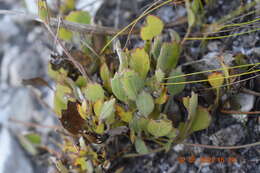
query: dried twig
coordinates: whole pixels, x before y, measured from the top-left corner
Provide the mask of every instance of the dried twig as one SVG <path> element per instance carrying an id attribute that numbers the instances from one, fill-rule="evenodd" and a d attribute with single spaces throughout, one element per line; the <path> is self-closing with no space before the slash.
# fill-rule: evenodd
<path id="1" fill-rule="evenodd" d="M 256 142 L 256 143 L 249 144 L 237 146 L 217 146 L 209 145 L 199 144 L 183 143 L 184 145 L 188 146 L 199 147 L 213 149 L 219 149 L 223 150 L 221 149 L 227 150 L 238 149 L 247 148 L 255 146 L 260 145 L 260 142 Z"/>
<path id="2" fill-rule="evenodd" d="M 50 21 L 50 26 L 53 27 L 58 28 L 60 23 L 60 26 L 72 31 L 86 34 L 90 34 L 109 35 L 113 35 L 117 34 L 120 30 L 121 29 L 115 29 L 111 27 L 107 27 L 95 25 L 85 24 L 81 24 L 73 22 L 70 22 L 65 20 L 59 21 L 59 19 L 53 18 L 51 18 Z M 31 20 L 38 21 L 36 22 L 45 23 L 41 19 L 36 16 L 31 15 L 24 12 L 18 11 L 4 10 L 0 10 L 0 14 L 15 15 L 22 15 Z M 172 22 L 165 24 L 165 28 L 171 28 L 175 26 L 178 26 L 187 22 L 187 18 L 186 17 L 182 17 Z M 134 29 L 132 32 L 132 34 L 138 34 L 140 31 L 140 29 Z M 130 30 L 127 30 L 120 35 L 128 35 L 129 31 Z"/>
<path id="3" fill-rule="evenodd" d="M 30 122 L 26 122 L 18 120 L 13 118 L 9 118 L 10 121 L 16 123 L 21 124 L 28 127 L 39 128 L 44 128 L 56 130 L 62 130 L 62 127 L 60 126 L 55 126 L 43 125 L 35 123 Z"/>
<path id="4" fill-rule="evenodd" d="M 251 115 L 256 114 L 260 114 L 260 111 L 245 112 L 241 111 L 227 110 L 220 110 L 221 113 L 228 114 L 250 114 Z"/>
<path id="5" fill-rule="evenodd" d="M 260 97 L 260 93 L 255 91 L 250 90 L 245 88 L 242 88 L 242 92 L 253 95 Z"/>

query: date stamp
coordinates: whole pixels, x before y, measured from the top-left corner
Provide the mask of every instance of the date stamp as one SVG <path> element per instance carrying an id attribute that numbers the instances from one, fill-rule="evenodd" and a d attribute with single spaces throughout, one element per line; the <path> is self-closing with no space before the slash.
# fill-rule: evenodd
<path id="1" fill-rule="evenodd" d="M 226 163 L 233 164 L 238 162 L 238 159 L 237 158 L 232 156 L 228 157 L 219 157 L 209 156 L 205 156 L 197 157 L 193 155 L 191 155 L 186 157 L 182 156 L 178 157 L 177 159 L 180 164 L 189 163 L 193 163 L 198 159 L 201 164 L 205 164 L 205 163 L 209 164 L 216 163 Z"/>

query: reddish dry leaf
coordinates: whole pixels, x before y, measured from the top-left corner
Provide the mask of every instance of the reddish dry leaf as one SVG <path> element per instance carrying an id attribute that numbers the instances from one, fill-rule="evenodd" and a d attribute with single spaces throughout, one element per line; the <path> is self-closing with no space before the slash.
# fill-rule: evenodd
<path id="1" fill-rule="evenodd" d="M 84 129 L 85 121 L 80 115 L 77 109 L 77 102 L 74 102 L 68 101 L 68 105 L 66 110 L 62 110 L 62 116 L 60 120 L 63 127 L 68 131 L 74 135 L 76 135 L 82 133 Z"/>

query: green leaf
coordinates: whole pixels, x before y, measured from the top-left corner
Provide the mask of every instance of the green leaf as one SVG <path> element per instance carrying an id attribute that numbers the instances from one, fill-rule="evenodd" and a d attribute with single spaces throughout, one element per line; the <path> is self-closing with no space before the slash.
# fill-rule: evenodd
<path id="1" fill-rule="evenodd" d="M 89 13 L 85 11 L 75 11 L 71 12 L 68 16 L 66 16 L 65 20 L 72 22 L 83 24 L 90 24 L 91 20 L 91 17 Z"/>
<path id="2" fill-rule="evenodd" d="M 129 111 L 125 111 L 121 106 L 117 105 L 116 107 L 116 111 L 118 115 L 119 117 L 120 115 L 121 120 L 128 123 L 132 121 L 133 117 L 133 113 Z"/>
<path id="3" fill-rule="evenodd" d="M 165 136 L 170 133 L 173 127 L 172 126 L 172 122 L 169 120 L 150 120 L 147 126 L 147 129 L 149 133 L 156 137 L 160 137 Z"/>
<path id="4" fill-rule="evenodd" d="M 189 101 L 189 107 L 188 111 L 189 115 L 188 116 L 188 120 L 190 120 L 194 119 L 194 118 L 196 115 L 196 113 L 198 105 L 198 95 L 193 92 L 192 91 L 192 95 Z"/>
<path id="5" fill-rule="evenodd" d="M 104 99 L 105 95 L 104 96 L 104 91 L 101 85 L 96 83 L 89 83 L 87 86 L 87 88 L 85 88 L 84 92 L 87 99 L 87 100 L 91 101 L 96 102 L 97 100 Z"/>
<path id="6" fill-rule="evenodd" d="M 181 51 L 181 46 L 177 42 L 174 42 L 170 43 L 164 43 L 162 46 L 161 50 L 160 55 L 157 62 L 157 69 L 159 68 L 163 70 L 165 72 L 167 72 L 171 70 L 176 67 L 176 66 L 178 62 Z"/>
<path id="7" fill-rule="evenodd" d="M 190 3 L 189 0 L 185 0 L 186 4 L 187 14 L 188 18 L 188 22 L 189 26 L 190 27 L 194 26 L 196 19 L 196 17 L 193 11 Z"/>
<path id="8" fill-rule="evenodd" d="M 167 82 L 168 83 L 167 88 L 170 94 L 174 96 L 174 95 L 178 94 L 183 91 L 183 90 L 185 86 L 185 84 L 170 84 L 173 83 L 185 82 L 186 80 L 186 78 L 184 76 L 180 77 L 174 77 L 177 76 L 184 75 L 181 70 L 181 68 L 177 68 L 176 70 L 172 70 L 172 71 L 169 76 L 170 80 L 169 78 Z"/>
<path id="9" fill-rule="evenodd" d="M 69 14 L 69 15 L 65 17 L 65 20 L 72 22 L 83 24 L 90 24 L 91 20 L 91 17 L 89 13 L 85 11 L 74 11 Z M 64 40 L 67 41 L 71 40 L 73 35 L 72 32 L 62 27 L 59 30 L 58 34 L 59 38 Z"/>
<path id="10" fill-rule="evenodd" d="M 157 82 L 160 82 L 158 83 L 162 82 L 165 76 L 165 74 L 160 68 L 155 71 L 155 75 Z"/>
<path id="11" fill-rule="evenodd" d="M 41 19 L 46 22 L 48 22 L 49 18 L 48 20 L 49 15 L 48 12 L 48 8 L 46 0 L 38 0 L 38 14 L 40 18 Z"/>
<path id="12" fill-rule="evenodd" d="M 26 134 L 25 137 L 29 142 L 33 144 L 40 145 L 41 143 L 41 136 L 35 133 L 29 133 L 31 134 Z"/>
<path id="13" fill-rule="evenodd" d="M 187 97 L 183 98 L 183 102 L 185 107 L 186 107 L 187 110 L 188 108 L 188 118 L 184 125 L 180 130 L 180 135 L 183 140 L 185 139 L 187 135 L 189 135 L 191 131 L 191 127 L 194 120 L 195 120 L 197 111 L 198 103 L 198 95 L 193 92 L 192 93 L 191 97 Z"/>
<path id="14" fill-rule="evenodd" d="M 106 120 L 110 118 L 110 117 L 114 115 L 115 109 L 115 101 L 116 101 L 115 99 L 111 99 L 111 100 L 104 102 L 104 103 L 101 110 L 100 114 L 100 118 L 98 119 L 102 120 Z"/>
<path id="15" fill-rule="evenodd" d="M 141 113 L 142 115 L 146 117 L 151 113 L 153 112 L 154 106 L 154 101 L 152 96 L 148 93 L 144 91 L 140 93 L 137 98 L 136 103 L 138 109 Z"/>
<path id="16" fill-rule="evenodd" d="M 167 138 L 172 139 L 176 138 L 179 132 L 179 130 L 175 128 L 171 128 L 173 129 L 167 134 Z"/>
<path id="17" fill-rule="evenodd" d="M 133 131 L 138 134 L 142 132 L 143 131 L 147 132 L 145 131 L 147 131 L 147 126 L 149 122 L 149 119 L 142 117 L 133 117 L 132 121 L 129 123 L 129 127 L 130 125 L 131 129 L 135 130 Z"/>
<path id="18" fill-rule="evenodd" d="M 135 147 L 136 151 L 140 154 L 148 154 L 149 152 L 149 151 L 144 141 L 139 137 L 137 139 L 136 137 L 135 143 Z"/>
<path id="19" fill-rule="evenodd" d="M 87 170 L 87 165 L 86 158 L 84 157 L 78 157 L 77 159 L 76 157 L 75 164 L 75 165 L 79 165 L 80 166 L 82 171 L 83 171 Z"/>
<path id="20" fill-rule="evenodd" d="M 181 39 L 178 33 L 174 30 L 170 30 L 169 33 L 170 31 L 171 41 L 174 42 L 180 43 L 181 41 Z"/>
<path id="21" fill-rule="evenodd" d="M 113 94 L 118 98 L 116 99 L 118 99 L 126 103 L 128 99 L 127 100 L 127 96 L 123 88 L 121 81 L 122 75 L 121 75 L 117 73 L 113 76 L 115 77 L 111 80 L 111 85 Z"/>
<path id="22" fill-rule="evenodd" d="M 68 12 L 74 9 L 75 9 L 75 0 L 65 0 L 65 1 L 60 8 L 62 13 L 63 13 L 63 14 Z"/>
<path id="23" fill-rule="evenodd" d="M 161 36 L 157 36 L 154 40 L 153 44 L 152 45 L 151 54 L 152 54 L 154 59 L 157 60 L 160 54 L 162 44 L 162 40 L 163 40 Z"/>
<path id="24" fill-rule="evenodd" d="M 192 123 L 191 128 L 191 130 L 192 132 L 202 130 L 208 128 L 211 122 L 211 118 L 212 119 L 210 114 L 209 114 L 208 110 L 200 106 L 197 109 L 196 116 Z"/>
<path id="25" fill-rule="evenodd" d="M 97 125 L 95 129 L 93 130 L 98 134 L 104 134 L 105 128 L 105 124 L 104 123 L 100 123 L 102 124 Z"/>
<path id="26" fill-rule="evenodd" d="M 70 31 L 62 27 L 61 27 L 58 32 L 58 37 L 63 40 L 66 41 L 70 41 L 72 39 L 73 35 L 74 34 Z"/>
<path id="27" fill-rule="evenodd" d="M 124 52 L 121 47 L 120 41 L 118 40 L 117 39 L 115 46 L 116 50 L 119 60 L 119 67 L 118 72 L 122 72 L 123 70 L 127 69 L 129 64 L 128 63 L 128 56 L 127 52 Z"/>
<path id="28" fill-rule="evenodd" d="M 57 169 L 60 173 L 69 173 L 68 169 L 64 166 L 61 160 L 57 160 L 56 162 L 55 160 L 55 165 Z"/>
<path id="29" fill-rule="evenodd" d="M 145 78 L 150 68 L 150 61 L 149 56 L 144 49 L 145 48 L 136 48 L 131 54 L 130 65 L 131 69 L 132 69 L 136 72 L 143 78 Z"/>
<path id="30" fill-rule="evenodd" d="M 123 87 L 124 90 L 129 99 L 130 99 L 134 101 L 136 100 L 137 96 L 142 89 L 143 89 L 144 85 L 144 80 L 140 78 L 140 76 L 136 73 L 133 71 L 128 70 L 123 73 L 123 76 L 121 80 Z"/>
<path id="31" fill-rule="evenodd" d="M 38 152 L 35 146 L 35 145 L 32 144 L 28 139 L 21 135 L 17 135 L 19 141 L 22 147 L 30 154 L 34 156 L 38 154 Z"/>
<path id="32" fill-rule="evenodd" d="M 66 110 L 67 108 L 68 97 L 65 95 L 71 93 L 71 89 L 69 87 L 59 84 L 57 84 L 56 89 L 54 96 L 54 111 L 58 114 L 56 115 L 61 116 L 61 112 L 62 110 Z"/>
<path id="33" fill-rule="evenodd" d="M 220 88 L 224 83 L 224 75 L 222 73 L 218 72 L 213 72 L 215 73 L 211 73 L 208 77 L 208 80 L 210 84 L 213 88 Z"/>
<path id="34" fill-rule="evenodd" d="M 151 15 L 149 15 L 148 17 L 147 15 L 146 21 L 146 25 L 141 28 L 141 38 L 144 40 L 151 40 L 156 36 L 160 35 L 164 27 L 164 23 L 161 20 L 161 19 L 155 16 Z"/>
<path id="35" fill-rule="evenodd" d="M 97 100 L 99 101 L 95 102 L 94 107 L 93 105 L 95 115 L 98 117 L 100 117 L 101 112 L 103 105 L 103 100 Z"/>
<path id="36" fill-rule="evenodd" d="M 112 77 L 111 73 L 106 63 L 104 63 L 100 68 L 100 76 L 103 82 L 103 86 L 110 92 L 112 91 L 111 85 L 111 81 L 110 80 Z"/>
<path id="37" fill-rule="evenodd" d="M 86 87 L 87 85 L 87 81 L 83 76 L 79 76 L 76 81 L 75 83 L 77 87 L 78 86 L 80 88 Z"/>

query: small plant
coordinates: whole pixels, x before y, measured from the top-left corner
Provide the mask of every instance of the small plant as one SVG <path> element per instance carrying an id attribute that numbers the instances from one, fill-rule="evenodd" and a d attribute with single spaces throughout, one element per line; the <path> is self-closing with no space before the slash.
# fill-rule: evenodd
<path id="1" fill-rule="evenodd" d="M 153 150 L 149 146 L 146 141 L 150 141 L 163 150 L 168 150 L 172 144 L 181 142 L 188 136 L 195 131 L 202 130 L 209 126 L 211 118 L 208 111 L 198 105 L 198 96 L 194 93 L 189 97 L 183 98 L 183 103 L 189 113 L 186 122 L 182 122 L 178 124 L 173 124 L 172 120 L 175 115 L 166 113 L 165 105 L 169 104 L 171 97 L 179 93 L 184 89 L 184 85 L 175 85 L 167 86 L 162 83 L 169 82 L 178 82 L 185 81 L 184 77 L 176 79 L 167 79 L 170 75 L 171 77 L 182 75 L 181 67 L 177 67 L 178 62 L 181 52 L 181 42 L 177 39 L 172 37 L 172 41 L 163 42 L 161 36 L 164 25 L 162 21 L 157 17 L 152 15 L 148 15 L 145 23 L 142 28 L 140 37 L 144 40 L 146 46 L 130 50 L 122 50 L 119 42 L 115 43 L 115 47 L 117 54 L 113 56 L 113 60 L 109 62 L 106 54 L 97 56 L 83 45 L 76 55 L 83 54 L 84 56 L 74 58 L 81 58 L 81 64 L 90 64 L 97 62 L 93 71 L 90 71 L 84 66 L 88 74 L 94 74 L 87 79 L 74 67 L 68 63 L 66 58 L 57 57 L 49 64 L 49 74 L 57 83 L 54 99 L 54 108 L 64 128 L 73 136 L 80 140 L 80 145 L 73 149 L 74 144 L 69 141 L 64 144 L 64 151 L 72 153 L 71 158 L 71 165 L 80 166 L 80 169 L 89 171 L 104 168 L 109 162 L 106 140 L 112 139 L 114 130 L 117 136 L 123 135 L 128 137 L 135 148 L 136 152 L 140 154 L 147 154 Z M 80 12 L 76 11 L 70 13 L 64 18 L 70 21 L 81 23 L 88 23 L 90 20 L 86 12 Z M 59 38 L 66 41 L 70 41 L 75 38 L 71 32 L 60 27 L 59 34 Z M 93 41 L 87 44 L 93 44 Z M 110 52 L 109 48 L 106 52 Z"/>
<path id="2" fill-rule="evenodd" d="M 109 145 L 115 138 L 126 137 L 128 142 L 123 156 L 131 156 L 134 151 L 139 155 L 148 154 L 155 151 L 168 151 L 171 146 L 182 142 L 194 132 L 205 129 L 210 125 L 211 117 L 209 110 L 198 105 L 198 95 L 192 91 L 188 97 L 182 97 L 182 103 L 186 110 L 187 114 L 183 121 L 178 121 L 175 114 L 169 111 L 173 98 L 183 91 L 187 82 L 182 70 L 182 66 L 178 66 L 184 42 L 195 25 L 196 21 L 200 21 L 203 15 L 203 6 L 200 0 L 191 1 L 185 1 L 188 19 L 188 31 L 183 40 L 175 31 L 171 31 L 171 39 L 166 39 L 161 36 L 165 25 L 159 17 L 152 15 L 148 15 L 140 31 L 140 38 L 144 41 L 144 46 L 130 50 L 122 48 L 118 40 L 114 42 L 113 46 L 108 46 L 108 37 L 101 35 L 86 35 L 75 33 L 63 27 L 58 29 L 57 39 L 75 47 L 63 55 L 53 57 L 49 65 L 49 74 L 57 83 L 54 96 L 54 109 L 63 127 L 69 132 L 70 137 L 64 136 L 63 150 L 67 155 L 67 164 L 77 171 L 97 172 L 109 167 L 110 163 L 113 159 L 112 150 Z M 66 0 L 60 11 L 65 15 L 65 20 L 82 24 L 90 24 L 92 18 L 87 12 L 79 11 L 74 11 L 74 0 Z M 230 78 L 225 66 L 224 73 L 216 72 L 210 74 L 207 80 L 216 92 L 217 105 L 221 95 L 220 88 L 224 83 L 224 78 Z M 48 24 L 50 16 L 46 2 L 39 0 L 40 17 Z M 69 172 L 61 161 L 56 161 L 58 169 Z M 96 42 L 97 38 L 103 42 Z"/>

